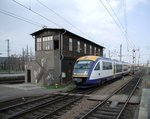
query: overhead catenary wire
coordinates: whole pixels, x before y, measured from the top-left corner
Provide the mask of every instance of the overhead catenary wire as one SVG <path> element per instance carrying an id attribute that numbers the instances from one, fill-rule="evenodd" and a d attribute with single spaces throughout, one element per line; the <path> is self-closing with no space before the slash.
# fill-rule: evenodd
<path id="1" fill-rule="evenodd" d="M 18 15 L 8 11 L 1 9 L 0 8 L 0 13 L 5 14 L 6 15 L 20 20 L 31 24 L 34 25 L 39 26 L 37 27 L 42 27 L 43 25 L 37 22 L 30 20 Z"/>
<path id="2" fill-rule="evenodd" d="M 124 18 L 125 26 L 125 30 L 126 34 L 128 34 L 127 23 L 127 19 L 126 6 L 126 0 L 123 0 L 124 12 Z"/>
<path id="3" fill-rule="evenodd" d="M 117 19 L 122 28 L 126 30 L 125 31 L 127 30 L 125 29 L 117 15 L 111 5 L 108 1 L 109 0 L 106 0 L 107 3 L 111 9 L 113 13 Z"/>
<path id="4" fill-rule="evenodd" d="M 106 0 L 106 1 L 110 8 L 113 13 L 117 19 L 119 23 L 118 26 L 120 23 L 120 25 L 125 33 L 126 33 L 128 39 L 127 28 L 127 22 L 125 22 L 125 29 L 121 22 L 118 16 L 115 12 L 115 11 L 112 7 L 110 3 L 109 4 L 108 0 Z M 128 51 L 128 46 L 129 42 L 127 40 L 127 49 Z M 124 10 L 124 12 L 125 12 L 125 11 Z M 126 17 L 126 16 L 125 15 L 125 17 Z"/>
<path id="5" fill-rule="evenodd" d="M 80 29 L 74 25 L 64 17 L 55 11 L 53 10 L 49 7 L 39 0 L 37 0 L 38 3 L 46 8 L 50 11 L 54 13 L 54 14 L 60 18 L 68 24 L 73 28 L 85 35 L 86 37 L 92 39 L 90 40 L 94 39 L 90 37 L 92 36 L 90 36 L 86 33 L 84 32 Z"/>
<path id="6" fill-rule="evenodd" d="M 106 0 L 107 3 L 111 9 L 113 13 L 117 19 L 121 26 L 124 30 L 125 34 L 126 33 L 128 39 L 127 25 L 127 21 L 126 16 L 127 18 L 126 13 L 126 9 L 125 0 L 124 1 L 124 17 L 125 27 L 123 26 L 119 18 L 118 17 L 118 16 L 115 12 L 111 5 L 108 1 L 109 0 Z M 128 46 L 129 42 L 127 40 L 127 51 L 129 52 Z"/>
<path id="7" fill-rule="evenodd" d="M 14 2 L 28 10 L 34 13 L 48 21 L 52 23 L 61 28 L 65 28 L 64 27 L 49 19 L 43 15 L 42 15 L 39 13 L 31 9 L 31 5 L 28 9 L 28 7 L 24 5 L 19 2 L 15 1 L 17 0 L 11 0 Z M 51 11 L 55 12 L 55 15 L 56 13 L 58 17 L 58 14 L 59 16 L 60 17 L 72 26 L 74 28 L 81 32 L 81 33 L 85 35 L 92 40 L 92 38 L 81 30 L 73 25 L 67 20 L 65 20 L 65 18 L 60 15 L 54 11 L 55 10 L 51 10 Z M 45 7 L 50 10 L 51 9 L 49 8 L 48 8 L 45 4 Z M 38 1 L 41 3 L 43 2 Z M 42 4 L 43 5 L 44 7 L 44 4 Z"/>
<path id="8" fill-rule="evenodd" d="M 99 0 L 100 2 L 106 10 L 113 20 L 117 27 L 118 27 L 125 38 L 127 42 L 130 42 L 126 34 L 123 29 L 117 22 L 108 9 L 102 1 L 103 0 Z M 134 44 L 131 45 L 135 46 Z M 131 47 L 132 47 L 133 46 L 131 46 Z"/>
<path id="9" fill-rule="evenodd" d="M 35 11 L 30 8 L 28 8 L 28 7 L 24 5 L 19 2 L 15 1 L 17 0 L 11 0 L 14 2 L 26 9 L 30 11 L 43 18 L 49 22 L 50 22 L 61 28 L 64 28 L 62 26 L 53 21 L 42 15 Z"/>
<path id="10" fill-rule="evenodd" d="M 52 12 L 56 15 L 67 23 L 75 29 L 79 31 L 83 34 L 87 36 L 88 38 L 92 38 L 91 37 L 81 30 L 75 26 L 64 17 L 50 8 L 39 0 L 37 0 L 37 2 Z"/>
<path id="11" fill-rule="evenodd" d="M 126 0 L 123 0 L 123 4 L 124 14 L 124 21 L 125 27 L 125 31 L 127 35 L 127 37 L 129 37 L 128 34 L 127 23 L 127 19 L 126 6 Z M 129 53 L 128 41 L 127 43 L 127 50 Z"/>

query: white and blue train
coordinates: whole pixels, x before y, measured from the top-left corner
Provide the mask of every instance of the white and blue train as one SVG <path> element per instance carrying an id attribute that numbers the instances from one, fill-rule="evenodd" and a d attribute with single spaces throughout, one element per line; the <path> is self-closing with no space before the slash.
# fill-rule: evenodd
<path id="1" fill-rule="evenodd" d="M 114 60 L 107 58 L 105 58 L 97 56 L 85 56 L 78 58 L 74 66 L 73 73 L 73 80 L 78 87 L 90 87 L 96 85 L 100 85 L 109 80 L 111 80 L 115 78 L 120 77 L 124 75 L 126 75 L 130 73 L 131 67 L 129 63 L 117 61 L 118 60 Z"/>

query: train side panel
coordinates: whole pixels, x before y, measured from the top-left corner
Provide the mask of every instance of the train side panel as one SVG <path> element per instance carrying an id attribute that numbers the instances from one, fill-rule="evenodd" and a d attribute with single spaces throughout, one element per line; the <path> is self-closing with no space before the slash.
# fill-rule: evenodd
<path id="1" fill-rule="evenodd" d="M 124 75 L 129 73 L 130 72 L 129 65 L 128 63 L 122 62 L 116 60 L 112 60 L 108 58 L 104 58 L 96 56 L 86 56 L 78 59 L 75 65 L 74 69 L 73 80 L 77 86 L 81 86 L 86 87 L 86 86 L 88 87 L 101 84 L 106 81 L 111 80 L 115 79 L 113 78 L 122 77 Z"/>

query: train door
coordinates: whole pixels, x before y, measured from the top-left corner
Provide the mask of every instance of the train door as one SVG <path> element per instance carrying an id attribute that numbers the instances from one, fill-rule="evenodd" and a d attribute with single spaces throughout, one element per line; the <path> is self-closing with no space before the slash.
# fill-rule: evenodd
<path id="1" fill-rule="evenodd" d="M 100 73 L 100 62 L 98 62 L 93 70 L 91 77 L 93 79 L 99 79 L 101 74 Z"/>
<path id="2" fill-rule="evenodd" d="M 113 66 L 114 64 L 113 69 L 113 78 L 117 77 L 116 76 L 116 65 L 114 61 L 114 63 Z"/>

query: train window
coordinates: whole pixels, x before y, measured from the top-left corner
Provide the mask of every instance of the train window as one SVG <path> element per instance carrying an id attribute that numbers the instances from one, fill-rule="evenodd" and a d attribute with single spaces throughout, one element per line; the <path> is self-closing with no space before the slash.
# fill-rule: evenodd
<path id="1" fill-rule="evenodd" d="M 116 64 L 116 73 L 122 72 L 122 65 L 120 64 Z"/>
<path id="2" fill-rule="evenodd" d="M 124 71 L 127 71 L 128 70 L 128 66 L 126 65 L 123 66 Z"/>
<path id="3" fill-rule="evenodd" d="M 96 66 L 94 70 L 100 70 L 100 61 Z"/>
<path id="4" fill-rule="evenodd" d="M 110 62 L 102 62 L 103 68 L 103 70 L 111 70 L 112 68 L 112 63 Z"/>
<path id="5" fill-rule="evenodd" d="M 76 61 L 74 68 L 78 68 L 76 69 L 80 68 L 78 69 L 84 69 L 88 68 L 89 69 L 90 68 L 92 63 L 93 63 L 93 61 L 87 60 L 82 60 L 77 62 Z"/>

